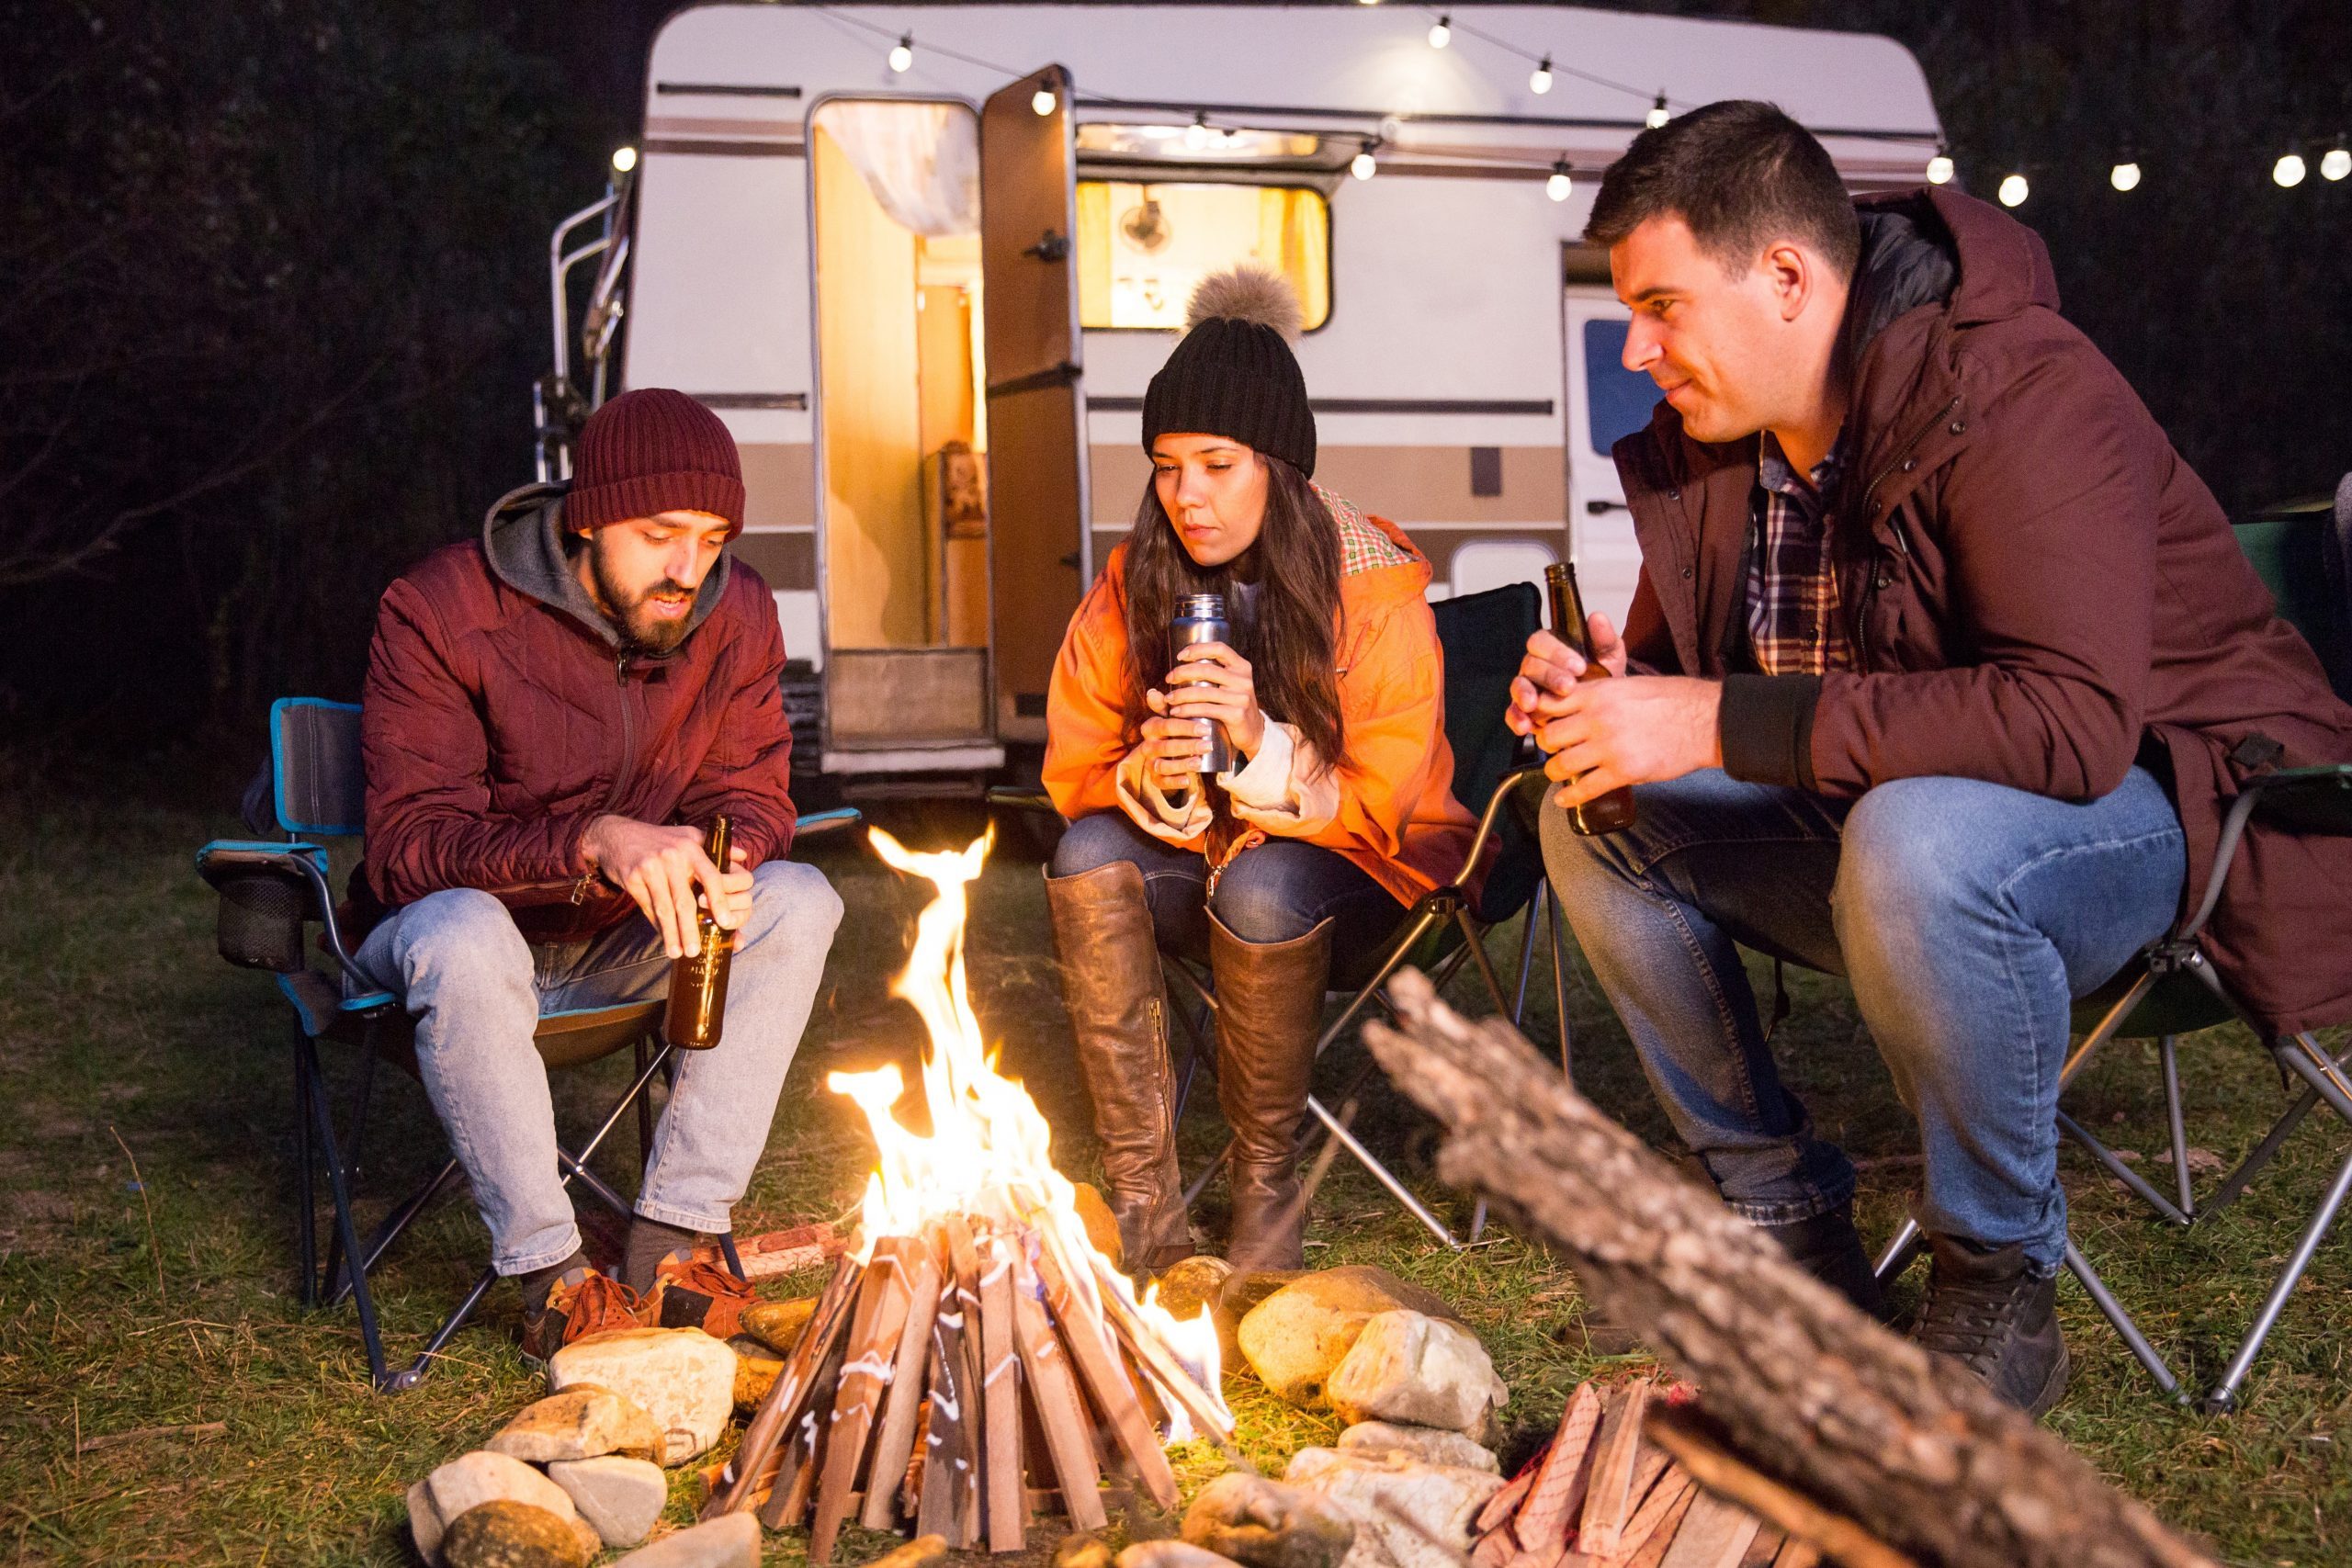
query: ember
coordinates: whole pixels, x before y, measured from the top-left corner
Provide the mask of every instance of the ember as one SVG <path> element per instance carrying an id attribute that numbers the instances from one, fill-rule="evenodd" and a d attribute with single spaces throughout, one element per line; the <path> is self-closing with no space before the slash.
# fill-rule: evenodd
<path id="1" fill-rule="evenodd" d="M 878 1146 L 855 1245 L 842 1258 L 791 1359 L 751 1423 L 705 1517 L 756 1506 L 770 1529 L 808 1519 L 810 1561 L 824 1563 L 853 1508 L 864 1526 L 941 1535 L 955 1548 L 1021 1551 L 1033 1510 L 1055 1506 L 1081 1530 L 1107 1523 L 1099 1487 L 1103 1470 L 1129 1472 L 1162 1508 L 1179 1499 L 1162 1444 L 1233 1430 L 1219 1392 L 1218 1340 L 1207 1312 L 1182 1324 L 1134 1287 L 1087 1238 L 1071 1185 L 1050 1163 L 1050 1127 L 1021 1085 L 998 1074 L 969 1002 L 963 950 L 969 885 L 979 876 L 988 838 L 958 852 L 916 853 L 874 829 L 873 844 L 888 864 L 933 882 L 938 896 L 921 916 L 912 956 L 895 990 L 916 1008 L 930 1032 L 922 1084 L 931 1131 L 915 1134 L 894 1117 L 905 1084 L 898 1066 L 830 1076 L 829 1086 L 864 1109 Z"/>

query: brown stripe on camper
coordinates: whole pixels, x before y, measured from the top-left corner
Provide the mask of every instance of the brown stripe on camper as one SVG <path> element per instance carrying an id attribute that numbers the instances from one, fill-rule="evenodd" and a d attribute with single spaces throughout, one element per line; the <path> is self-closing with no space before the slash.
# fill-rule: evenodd
<path id="1" fill-rule="evenodd" d="M 816 520 L 815 494 L 816 476 L 814 446 L 803 443 L 738 443 L 746 497 L 745 528 L 752 531 L 782 528 L 812 529 Z"/>

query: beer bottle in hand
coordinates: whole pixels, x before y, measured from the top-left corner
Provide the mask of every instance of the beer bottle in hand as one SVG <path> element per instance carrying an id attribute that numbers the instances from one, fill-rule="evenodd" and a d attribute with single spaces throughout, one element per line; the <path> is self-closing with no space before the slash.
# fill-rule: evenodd
<path id="1" fill-rule="evenodd" d="M 698 912 L 696 923 L 699 943 L 697 954 L 675 960 L 668 998 L 664 1034 L 671 1044 L 681 1049 L 707 1049 L 718 1044 L 723 1026 L 727 987 L 735 931 L 719 926 L 708 908 Z M 730 826 L 725 815 L 714 818 L 705 845 L 707 855 L 722 874 L 729 870 Z"/>
<path id="2" fill-rule="evenodd" d="M 1609 678 L 1611 672 L 1598 660 L 1590 637 L 1589 621 L 1571 564 L 1558 562 L 1544 569 L 1552 633 L 1583 659 L 1585 667 L 1578 682 Z M 1631 829 L 1636 821 L 1636 808 L 1631 786 L 1618 788 L 1570 810 L 1572 830 L 1589 836 Z"/>

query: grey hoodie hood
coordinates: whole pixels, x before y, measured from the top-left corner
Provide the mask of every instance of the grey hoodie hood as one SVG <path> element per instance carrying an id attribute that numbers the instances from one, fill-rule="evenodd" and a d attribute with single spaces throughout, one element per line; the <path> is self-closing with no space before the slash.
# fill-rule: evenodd
<path id="1" fill-rule="evenodd" d="M 561 525 L 566 484 L 549 482 L 526 485 L 507 493 L 492 504 L 482 524 L 482 545 L 492 571 L 504 584 L 577 620 L 617 652 L 625 646 L 620 631 L 599 609 L 574 570 Z M 729 581 L 730 557 L 723 549 L 716 565 L 701 582 L 684 636 L 691 636 L 719 603 Z"/>

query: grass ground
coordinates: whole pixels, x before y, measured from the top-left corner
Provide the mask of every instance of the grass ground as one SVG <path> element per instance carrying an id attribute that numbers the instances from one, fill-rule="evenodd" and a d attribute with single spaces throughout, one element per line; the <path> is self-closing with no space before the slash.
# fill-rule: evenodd
<path id="1" fill-rule="evenodd" d="M 210 952 L 211 899 L 189 870 L 194 845 L 231 825 L 184 812 L 113 808 L 0 794 L 0 1561 L 25 1562 L 407 1562 L 401 1495 L 406 1483 L 484 1438 L 539 1386 L 514 1351 L 517 1306 L 503 1289 L 421 1390 L 394 1399 L 371 1393 L 352 1312 L 300 1309 L 293 1278 L 290 1094 L 280 1003 L 265 976 L 231 970 Z M 2340 1235 L 2326 1246 L 2248 1382 L 2245 1415 L 2210 1419 L 2164 1405 L 2077 1290 L 2061 1292 L 2076 1377 L 2051 1425 L 2103 1472 L 2234 1562 L 2289 1565 L 2352 1562 L 2352 1259 Z M 826 1070 L 912 1057 L 916 1021 L 887 995 L 921 897 L 853 845 L 820 852 L 851 907 L 766 1155 L 738 1222 L 747 1231 L 850 1212 L 870 1156 L 858 1120 L 820 1087 Z M 2267 1287 L 2346 1140 L 2314 1120 L 2240 1205 L 2186 1234 L 2161 1227 L 2077 1156 L 2064 1158 L 2077 1237 L 2175 1363 L 2208 1379 Z M 1513 1393 L 1507 1415 L 1526 1433 L 1555 1421 L 1566 1389 L 1595 1370 L 1569 1274 L 1508 1235 L 1464 1254 L 1442 1250 L 1344 1160 L 1317 1196 L 1310 1262 L 1375 1261 L 1447 1294 L 1487 1341 Z M 979 890 L 970 941 L 977 1007 L 1058 1129 L 1066 1159 L 1083 1167 L 1085 1111 L 1068 1062 L 1035 862 L 1006 846 Z M 1820 1124 L 1860 1159 L 1864 1231 L 1891 1231 L 1918 1176 L 1909 1133 L 1842 985 L 1799 976 L 1781 1055 Z M 379 1298 L 395 1353 L 426 1333 L 480 1266 L 480 1226 L 462 1199 L 444 1201 L 380 1269 Z M 2233 1156 L 2267 1127 L 2279 1088 L 2242 1032 L 2218 1031 L 2185 1044 L 2197 1145 Z M 2163 1119 L 2152 1049 L 2112 1049 L 2075 1089 L 2069 1104 L 2154 1171 Z M 1667 1134 L 1588 975 L 1569 987 L 1580 1084 L 1600 1102 L 1661 1144 Z M 370 1217 L 442 1157 L 439 1133 L 413 1085 L 387 1077 L 364 1163 Z M 1231 1384 L 1245 1450 L 1265 1469 L 1337 1431 L 1332 1421 L 1281 1407 L 1245 1381 Z M 1427 1175 L 1428 1127 L 1377 1089 L 1359 1124 L 1446 1214 L 1467 1210 Z M 558 1111 L 574 1124 L 618 1090 L 620 1067 L 609 1064 L 559 1077 Z M 1184 1131 L 1193 1168 L 1218 1141 L 1214 1113 L 1196 1110 Z M 944 845 L 971 821 L 902 821 L 910 837 Z M 1178 1456 L 1189 1482 L 1215 1473 L 1216 1457 L 1201 1449 Z M 629 1186 L 625 1132 L 602 1165 L 607 1179 Z M 770 1537 L 770 1562 L 800 1562 L 798 1535 Z M 1537 984 L 1531 1032 L 1550 1030 L 1548 985 Z M 842 1557 L 862 1562 L 885 1542 L 858 1536 Z M 1494 944 L 1508 976 L 1518 949 L 1510 929 Z"/>

